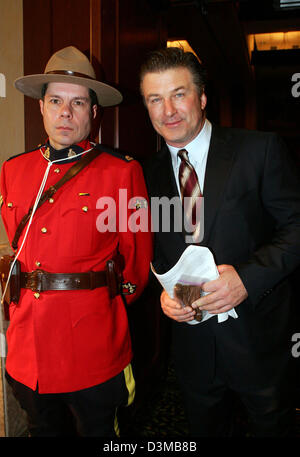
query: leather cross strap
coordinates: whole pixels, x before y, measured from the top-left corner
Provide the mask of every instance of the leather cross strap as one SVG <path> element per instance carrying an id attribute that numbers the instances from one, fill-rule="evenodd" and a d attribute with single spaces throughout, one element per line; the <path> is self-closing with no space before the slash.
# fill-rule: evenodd
<path id="1" fill-rule="evenodd" d="M 57 183 L 50 187 L 43 193 L 37 206 L 37 209 L 57 192 L 58 189 L 60 188 L 68 181 L 78 174 L 78 173 L 101 153 L 101 150 L 94 148 L 85 155 L 68 170 L 65 174 Z M 29 210 L 27 214 L 23 217 L 16 231 L 14 238 L 12 242 L 12 249 L 16 250 L 18 246 L 18 242 L 23 230 L 27 223 L 30 218 L 32 212 L 33 206 Z"/>

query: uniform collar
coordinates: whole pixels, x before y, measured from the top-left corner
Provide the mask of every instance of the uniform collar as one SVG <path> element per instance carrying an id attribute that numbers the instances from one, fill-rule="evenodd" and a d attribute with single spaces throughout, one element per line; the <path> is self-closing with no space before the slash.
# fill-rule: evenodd
<path id="1" fill-rule="evenodd" d="M 60 162 L 61 164 L 74 162 L 80 159 L 83 156 L 76 156 L 79 154 L 89 149 L 93 146 L 88 139 L 82 141 L 76 144 L 71 145 L 63 149 L 57 150 L 51 146 L 48 138 L 46 142 L 41 148 L 42 154 L 48 160 L 53 161 L 62 159 L 66 158 L 67 159 Z M 70 157 L 74 157 L 71 160 Z"/>

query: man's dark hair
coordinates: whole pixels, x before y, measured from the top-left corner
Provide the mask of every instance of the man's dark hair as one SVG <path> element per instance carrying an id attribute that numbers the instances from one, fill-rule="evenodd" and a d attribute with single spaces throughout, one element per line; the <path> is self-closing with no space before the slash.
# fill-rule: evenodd
<path id="1" fill-rule="evenodd" d="M 206 84 L 207 76 L 204 66 L 192 52 L 185 52 L 182 48 L 174 47 L 161 48 L 162 49 L 150 52 L 150 53 L 142 65 L 140 71 L 140 82 L 142 85 L 143 78 L 147 73 L 160 72 L 170 69 L 181 67 L 187 68 L 192 74 L 194 84 L 197 88 L 199 95 L 202 94 Z"/>
<path id="2" fill-rule="evenodd" d="M 95 92 L 91 89 L 87 89 L 89 90 L 89 95 L 91 102 L 91 110 L 94 105 L 99 105 L 97 96 Z M 44 97 L 46 93 L 48 87 L 48 83 L 46 83 L 42 86 L 41 95 L 41 99 L 44 100 Z"/>
<path id="3" fill-rule="evenodd" d="M 41 91 L 41 98 L 44 102 L 44 98 L 48 87 L 48 83 L 44 83 L 46 84 L 43 84 Z"/>
<path id="4" fill-rule="evenodd" d="M 99 106 L 99 104 L 97 96 L 94 90 L 90 89 L 89 90 L 89 94 L 91 101 L 91 108 L 95 105 Z"/>

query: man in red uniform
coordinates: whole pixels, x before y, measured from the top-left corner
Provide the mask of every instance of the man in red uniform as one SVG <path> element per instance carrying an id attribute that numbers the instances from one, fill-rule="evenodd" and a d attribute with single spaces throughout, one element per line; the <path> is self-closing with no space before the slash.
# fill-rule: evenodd
<path id="1" fill-rule="evenodd" d="M 147 229 L 147 195 L 140 165 L 134 160 L 93 142 L 89 138 L 92 120 L 96 115 L 98 105 L 109 106 L 120 103 L 123 97 L 116 89 L 96 80 L 94 70 L 86 57 L 74 47 L 67 47 L 55 53 L 48 62 L 44 74 L 27 76 L 17 79 L 14 86 L 25 94 L 38 99 L 48 138 L 46 143 L 34 150 L 10 158 L 3 165 L 1 175 L 2 217 L 11 244 L 18 225 L 31 206 L 40 201 L 40 194 L 56 183 L 75 163 L 79 163 L 93 150 L 99 153 L 74 177 L 70 179 L 39 207 L 32 210 L 31 217 L 23 229 L 17 245 L 16 254 L 21 267 L 21 287 L 19 300 L 10 304 L 10 323 L 7 333 L 8 352 L 6 366 L 7 376 L 21 405 L 27 411 L 30 436 L 58 436 L 67 434 L 65 413 L 71 411 L 79 434 L 83 436 L 113 436 L 115 432 L 115 415 L 117 407 L 132 400 L 134 393 L 134 381 L 131 369 L 132 350 L 125 305 L 138 297 L 147 282 L 151 252 L 151 234 Z M 124 258 L 122 292 L 112 297 L 111 277 L 107 272 L 107 261 Z M 141 224 L 132 231 L 134 221 Z M 104 225 L 107 218 L 114 223 Z"/>

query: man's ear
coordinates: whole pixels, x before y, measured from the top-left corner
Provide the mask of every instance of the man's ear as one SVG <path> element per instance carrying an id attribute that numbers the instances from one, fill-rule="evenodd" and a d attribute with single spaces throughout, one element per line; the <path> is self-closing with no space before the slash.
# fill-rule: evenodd
<path id="1" fill-rule="evenodd" d="M 43 115 L 44 113 L 44 102 L 41 98 L 39 101 L 41 114 Z"/>
<path id="2" fill-rule="evenodd" d="M 97 104 L 93 105 L 92 110 L 92 114 L 94 120 L 96 118 L 98 106 L 96 105 Z"/>
<path id="3" fill-rule="evenodd" d="M 203 92 L 200 98 L 201 109 L 204 110 L 206 106 L 207 102 L 207 97 L 205 93 Z"/>

